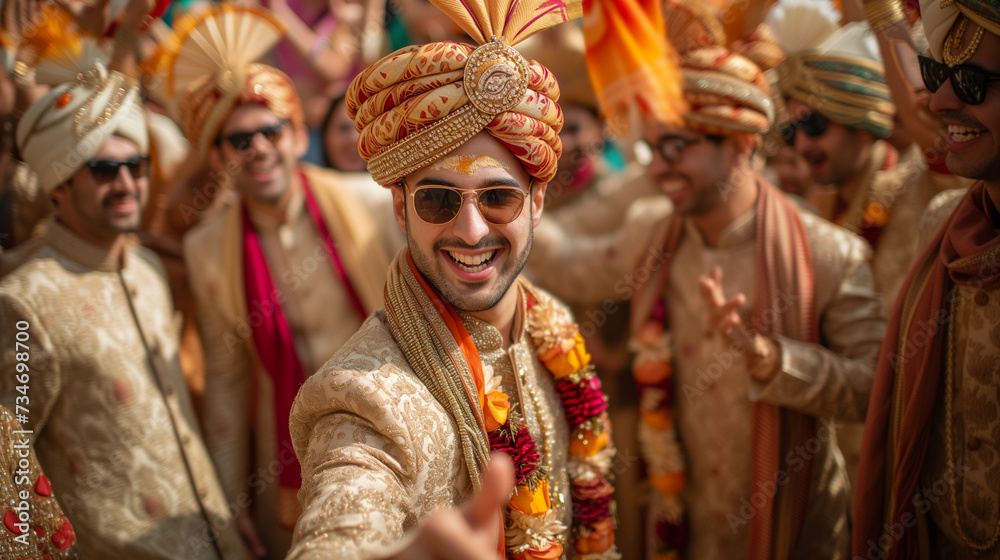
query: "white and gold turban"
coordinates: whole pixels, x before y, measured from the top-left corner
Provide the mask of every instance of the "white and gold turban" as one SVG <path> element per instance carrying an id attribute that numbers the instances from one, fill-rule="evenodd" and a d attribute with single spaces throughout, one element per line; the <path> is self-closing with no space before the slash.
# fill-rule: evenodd
<path id="1" fill-rule="evenodd" d="M 119 72 L 109 72 L 101 62 L 95 62 L 91 68 L 79 74 L 79 78 L 75 81 L 56 86 L 27 110 L 19 122 L 16 133 L 16 140 L 23 159 L 37 175 L 41 189 L 48 191 L 68 180 L 84 163 L 91 159 L 109 137 L 116 134 L 135 143 L 142 154 L 148 154 L 148 139 L 146 117 L 140 100 L 138 83 Z"/>
<path id="2" fill-rule="evenodd" d="M 932 56 L 939 61 L 943 60 L 942 52 L 947 38 L 955 22 L 960 16 L 968 19 L 979 25 L 985 30 L 996 35 L 1000 35 L 1000 2 L 993 0 L 920 0 L 921 17 L 926 35 L 929 43 L 929 50 Z"/>
<path id="3" fill-rule="evenodd" d="M 527 61 L 512 47 L 537 32 L 582 14 L 581 0 L 463 2 L 452 0 L 431 0 L 461 26 L 480 46 L 443 42 L 403 48 L 373 64 L 353 80 L 347 92 L 346 107 L 360 133 L 359 152 L 376 182 L 388 186 L 406 175 L 436 161 L 485 129 L 519 158 L 526 171 L 539 182 L 548 182 L 554 176 L 561 146 L 558 134 L 563 120 L 557 101 L 560 89 L 553 75 L 542 64 Z"/>

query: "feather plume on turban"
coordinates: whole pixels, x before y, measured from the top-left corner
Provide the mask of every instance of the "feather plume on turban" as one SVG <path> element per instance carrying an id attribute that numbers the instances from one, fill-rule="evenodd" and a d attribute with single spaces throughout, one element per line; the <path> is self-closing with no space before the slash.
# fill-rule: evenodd
<path id="1" fill-rule="evenodd" d="M 301 127 L 304 119 L 300 99 L 290 78 L 278 69 L 255 61 L 268 52 L 284 33 L 284 25 L 265 9 L 252 6 L 241 6 L 225 3 L 177 22 L 171 35 L 153 56 L 154 61 L 149 70 L 157 78 L 162 78 L 160 95 L 175 106 L 182 130 L 199 155 L 204 157 L 234 107 L 241 104 L 254 103 L 264 105 L 280 118 L 288 119 L 294 126 Z"/>
<path id="2" fill-rule="evenodd" d="M 434 4 L 450 15 L 481 46 L 444 42 L 402 48 L 375 63 L 353 80 L 347 92 L 346 107 L 359 132 L 359 153 L 368 163 L 368 170 L 377 182 L 387 186 L 447 154 L 485 129 L 512 152 L 536 181 L 546 183 L 554 176 L 561 146 L 558 134 L 564 118 L 556 102 L 560 92 L 554 76 L 541 64 L 526 61 L 512 46 L 535 33 L 581 15 L 581 0 L 532 2 L 512 0 L 479 3 L 454 0 L 433 0 Z"/>

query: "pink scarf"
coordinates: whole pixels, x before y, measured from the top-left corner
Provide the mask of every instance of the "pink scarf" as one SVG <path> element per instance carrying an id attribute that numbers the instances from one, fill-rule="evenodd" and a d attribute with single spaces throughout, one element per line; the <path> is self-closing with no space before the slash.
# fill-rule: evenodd
<path id="1" fill-rule="evenodd" d="M 272 309 L 271 313 L 261 313 L 263 320 L 256 326 L 250 323 L 255 352 L 271 378 L 274 389 L 274 416 L 276 424 L 277 450 L 292 448 L 288 421 L 292 404 L 298 391 L 307 376 L 296 350 L 291 329 L 280 305 L 276 287 L 258 237 L 244 204 L 243 213 L 243 266 L 246 303 L 247 309 Z M 305 174 L 300 169 L 299 176 L 303 189 L 307 210 L 322 238 L 334 270 L 345 287 L 354 309 L 362 320 L 367 316 L 356 291 L 348 279 L 331 234 L 322 216 Z M 280 489 L 297 492 L 301 484 L 301 469 L 297 459 L 293 458 L 293 463 L 284 466 L 279 475 Z M 278 515 L 282 523 L 294 525 L 295 520 Z"/>

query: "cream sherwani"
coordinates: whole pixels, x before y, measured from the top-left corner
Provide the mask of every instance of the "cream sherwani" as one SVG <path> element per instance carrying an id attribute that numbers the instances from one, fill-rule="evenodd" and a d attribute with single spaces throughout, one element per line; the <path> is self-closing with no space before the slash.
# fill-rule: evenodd
<path id="1" fill-rule="evenodd" d="M 746 558 L 751 507 L 748 502 L 759 489 L 751 488 L 751 435 L 753 402 L 762 401 L 821 418 L 816 448 L 802 451 L 815 459 L 811 498 L 795 558 L 844 558 L 848 555 L 850 490 L 833 427 L 837 421 L 864 419 L 875 365 L 885 326 L 867 262 L 869 251 L 862 239 L 805 212 L 800 213 L 810 242 L 816 285 L 816 306 L 823 346 L 775 336 L 782 355 L 779 374 L 769 384 L 751 381 L 742 357 L 707 322 L 707 308 L 698 290 L 698 277 L 720 265 L 724 291 L 728 296 L 742 291 L 749 299 L 739 312 L 746 321 L 751 310 L 756 259 L 756 210 L 752 210 L 729 225 L 716 247 L 708 247 L 690 221 L 671 265 L 667 291 L 674 342 L 676 377 L 675 415 L 687 463 L 688 485 L 682 496 L 687 508 L 692 531 L 687 557 L 701 559 Z M 600 239 L 570 239 L 553 227 L 536 233 L 535 256 L 548 261 L 556 294 L 572 299 L 575 294 L 592 301 L 611 301 L 631 296 L 638 276 L 641 280 L 657 270 L 656 259 L 650 268 L 635 266 L 653 245 L 652 237 L 669 215 L 669 201 L 648 198 L 632 210 L 622 231 Z M 804 457 L 786 455 L 781 468 L 796 469 Z M 798 294 L 787 294 L 789 307 Z"/>
<path id="2" fill-rule="evenodd" d="M 303 469 L 303 485 L 299 495 L 305 511 L 296 527 L 295 544 L 288 559 L 370 559 L 405 546 L 422 519 L 438 509 L 460 505 L 474 495 L 455 421 L 411 369 L 387 325 L 384 310 L 379 310 L 366 321 L 359 332 L 301 388 L 291 415 L 291 435 Z M 504 350 L 498 329 L 472 317 L 460 314 L 485 365 L 502 377 L 503 391 L 510 396 L 511 410 L 521 414 L 543 457 L 543 464 L 551 468 L 550 500 L 559 520 L 569 528 L 572 514 L 567 468 L 569 431 L 552 376 L 537 359 L 535 348 L 523 326 L 524 300 L 515 319 L 511 346 Z"/>
<path id="3" fill-rule="evenodd" d="M 82 558 L 135 560 L 158 559 L 217 559 L 210 535 L 216 532 L 218 544 L 225 558 L 249 558 L 230 516 L 228 506 L 199 432 L 178 360 L 178 328 L 161 264 L 150 251 L 130 244 L 119 261 L 105 250 L 86 242 L 52 219 L 44 235 L 5 256 L 5 265 L 17 267 L 0 282 L 0 325 L 7 344 L 0 357 L 0 403 L 27 416 L 39 461 L 76 533 Z M 29 323 L 26 356 L 17 356 L 14 343 L 16 324 L 21 321 Z M 14 374 L 17 363 L 28 364 L 28 400 L 22 399 Z"/>
<path id="4" fill-rule="evenodd" d="M 242 282 L 241 203 L 235 203 L 185 236 L 185 256 L 193 292 L 199 304 L 199 325 L 206 358 L 205 405 L 206 440 L 229 500 L 244 507 L 252 502 L 256 527 L 271 558 L 283 558 L 290 544 L 291 532 L 278 527 L 278 473 L 295 459 L 293 449 L 278 450 L 274 413 L 274 392 L 271 377 L 255 355 L 250 327 L 257 313 L 268 313 L 265 308 L 247 310 Z M 250 214 L 277 290 L 282 295 L 278 298 L 294 338 L 295 348 L 307 376 L 316 371 L 360 327 L 362 320 L 353 307 L 345 287 L 330 263 L 323 241 L 305 206 L 304 196 L 299 192 L 290 205 L 283 225 L 264 215 Z M 373 222 L 362 205 L 344 190 L 333 172 L 306 165 L 304 169 L 350 280 L 367 310 L 379 306 L 387 265 Z"/>

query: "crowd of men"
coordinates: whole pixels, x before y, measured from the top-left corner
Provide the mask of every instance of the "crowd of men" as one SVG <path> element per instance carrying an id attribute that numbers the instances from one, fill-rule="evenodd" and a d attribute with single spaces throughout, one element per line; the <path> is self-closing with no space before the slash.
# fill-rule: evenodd
<path id="1" fill-rule="evenodd" d="M 272 0 L 264 4 L 136 0 L 7 0 L 0 8 L 4 71 L 0 84 L 0 479 L 0 558 L 195 559 L 392 559 L 637 560 L 761 558 L 987 558 L 1000 556 L 1000 3 L 994 0 L 794 0 L 706 3 L 695 0 L 493 1 Z"/>

